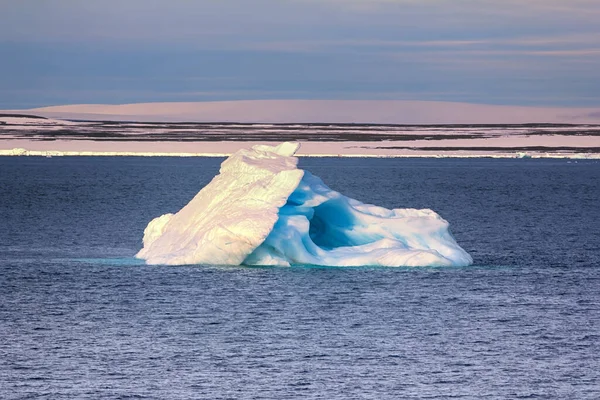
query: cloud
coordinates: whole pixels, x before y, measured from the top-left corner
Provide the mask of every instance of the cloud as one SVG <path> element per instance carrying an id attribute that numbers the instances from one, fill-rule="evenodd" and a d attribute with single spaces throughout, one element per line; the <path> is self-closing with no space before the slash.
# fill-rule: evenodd
<path id="1" fill-rule="evenodd" d="M 196 2 L 157 0 L 107 0 L 101 1 L 59 0 L 21 0 L 8 2 L 0 6 L 4 21 L 0 26 L 0 37 L 7 40 L 80 41 L 84 40 L 143 41 L 202 43 L 256 42 L 275 37 L 284 38 L 333 40 L 345 37 L 369 39 L 416 36 L 421 39 L 440 40 L 450 33 L 457 35 L 468 33 L 482 40 L 492 31 L 495 36 L 513 31 L 533 31 L 541 29 L 550 33 L 557 27 L 569 27 L 579 31 L 586 29 L 597 32 L 596 22 L 600 9 L 598 1 L 574 0 L 567 1 L 507 0 L 501 2 L 494 0 L 289 0 L 254 0 L 250 2 L 239 0 L 209 0 Z M 471 40 L 471 38 L 456 38 L 455 40 Z"/>
<path id="2" fill-rule="evenodd" d="M 581 117 L 586 118 L 595 118 L 600 119 L 600 111 L 596 111 L 598 112 L 593 112 L 585 114 Z"/>
<path id="3" fill-rule="evenodd" d="M 149 101 L 148 92 L 160 99 L 192 98 L 195 94 L 203 98 L 301 97 L 324 98 L 410 98 L 524 103 L 546 97 L 558 103 L 600 104 L 600 80 L 597 73 L 600 63 L 600 2 L 596 0 L 255 0 L 206 0 L 193 2 L 180 0 L 107 0 L 103 1 L 59 0 L 0 0 L 0 55 L 0 87 L 12 90 L 0 92 L 0 102 L 4 105 L 16 100 L 26 105 L 36 101 L 58 103 L 94 100 L 94 90 L 105 101 Z M 36 99 L 27 92 L 31 88 L 45 93 Z"/>
<path id="4" fill-rule="evenodd" d="M 356 49 L 374 49 L 386 52 L 392 49 L 400 50 L 404 49 L 411 50 L 420 49 L 426 51 L 434 50 L 447 51 L 474 51 L 502 54 L 512 53 L 550 55 L 595 55 L 600 47 L 600 33 L 587 35 L 580 34 L 576 35 L 570 34 L 558 36 L 558 35 L 543 37 L 519 37 L 503 38 L 503 37 L 467 40 L 463 39 L 447 39 L 425 40 L 420 39 L 406 40 L 365 39 L 313 40 L 263 41 L 240 46 L 247 49 L 295 52 L 314 52 Z M 590 46 L 599 45 L 595 47 L 587 47 Z"/>

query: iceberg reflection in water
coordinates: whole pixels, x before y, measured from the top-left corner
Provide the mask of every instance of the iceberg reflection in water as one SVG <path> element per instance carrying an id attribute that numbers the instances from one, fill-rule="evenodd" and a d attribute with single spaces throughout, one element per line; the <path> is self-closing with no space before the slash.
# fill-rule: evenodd
<path id="1" fill-rule="evenodd" d="M 219 174 L 176 214 L 166 214 L 152 220 L 144 230 L 143 249 L 135 256 L 151 264 L 182 265 L 186 264 L 251 265 L 395 266 L 464 266 L 472 264 L 472 259 L 455 241 L 448 229 L 448 223 L 432 210 L 400 209 L 389 209 L 359 202 L 330 189 L 316 176 L 297 168 L 297 159 L 294 155 L 299 147 L 299 143 L 283 143 L 278 146 L 256 145 L 250 150 L 240 150 L 223 162 Z"/>

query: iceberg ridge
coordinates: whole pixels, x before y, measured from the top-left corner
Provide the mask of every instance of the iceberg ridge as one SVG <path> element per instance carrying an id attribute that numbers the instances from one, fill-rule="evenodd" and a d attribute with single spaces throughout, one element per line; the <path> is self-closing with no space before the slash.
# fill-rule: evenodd
<path id="1" fill-rule="evenodd" d="M 250 150 L 240 150 L 222 163 L 220 173 L 183 208 L 175 214 L 166 214 L 152 220 L 144 231 L 143 248 L 136 256 L 151 264 L 181 265 L 185 264 L 244 265 L 403 266 L 465 266 L 472 263 L 472 258 L 455 241 L 448 229 L 448 223 L 432 210 L 400 209 L 389 209 L 359 202 L 330 189 L 318 177 L 297 168 L 297 158 L 293 156 L 299 147 L 299 143 L 283 143 L 278 146 L 257 145 Z"/>

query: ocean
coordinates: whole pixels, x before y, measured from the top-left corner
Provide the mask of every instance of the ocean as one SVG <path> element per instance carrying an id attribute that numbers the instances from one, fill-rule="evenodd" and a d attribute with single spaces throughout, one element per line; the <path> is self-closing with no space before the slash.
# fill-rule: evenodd
<path id="1" fill-rule="evenodd" d="M 132 257 L 140 248 L 144 228 L 153 217 L 182 208 L 217 172 L 222 158 L 67 157 L 0 157 L 0 399 L 70 399 L 93 398 L 130 399 L 491 399 L 522 398 L 551 399 L 600 399 L 600 162 L 591 160 L 511 159 L 393 159 L 301 158 L 299 166 L 318 176 L 333 189 L 358 200 L 391 208 L 431 208 L 447 220 L 458 243 L 474 257 L 474 265 L 462 268 L 375 268 L 147 266 Z"/>

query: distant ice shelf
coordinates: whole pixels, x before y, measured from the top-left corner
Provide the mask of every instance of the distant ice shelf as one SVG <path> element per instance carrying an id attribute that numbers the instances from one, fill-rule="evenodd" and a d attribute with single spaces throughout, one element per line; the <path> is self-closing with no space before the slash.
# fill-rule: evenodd
<path id="1" fill-rule="evenodd" d="M 444 151 L 425 151 L 388 154 L 368 153 L 345 153 L 341 151 L 337 153 L 309 153 L 297 154 L 301 157 L 332 157 L 355 158 L 496 158 L 500 159 L 515 158 L 524 158 L 541 159 L 545 158 L 560 159 L 584 159 L 595 160 L 600 159 L 600 153 L 560 152 L 556 151 L 536 152 L 489 151 L 485 152 L 464 150 L 458 151 L 450 149 Z M 73 151 L 51 150 L 30 150 L 23 148 L 15 148 L 11 149 L 0 149 L 0 156 L 71 157 L 83 156 L 114 157 L 124 156 L 131 157 L 229 157 L 232 153 L 227 151 L 215 152 L 162 152 L 140 151 Z"/>
<path id="2" fill-rule="evenodd" d="M 273 265 L 282 266 L 305 265 L 340 266 L 466 266 L 472 264 L 472 258 L 456 242 L 450 233 L 448 223 L 431 209 L 388 209 L 349 198 L 327 187 L 320 179 L 309 172 L 297 168 L 298 159 L 294 156 L 299 147 L 298 143 L 285 142 L 277 146 L 258 145 L 238 151 L 222 163 L 220 173 L 183 208 L 175 214 L 166 214 L 152 220 L 144 230 L 143 247 L 136 256 L 150 264 L 173 265 L 198 264 L 221 265 Z"/>

